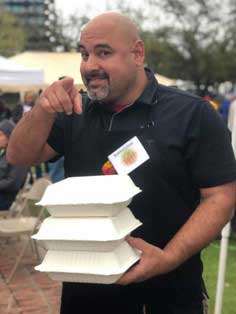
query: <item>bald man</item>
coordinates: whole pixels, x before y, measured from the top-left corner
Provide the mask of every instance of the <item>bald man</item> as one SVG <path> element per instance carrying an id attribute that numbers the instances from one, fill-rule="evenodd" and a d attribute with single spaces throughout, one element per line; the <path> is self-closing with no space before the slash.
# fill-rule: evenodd
<path id="1" fill-rule="evenodd" d="M 128 18 L 116 13 L 109 12 L 96 17 L 85 26 L 81 34 L 80 51 L 82 58 L 80 70 L 88 94 L 82 97 L 76 90 L 71 77 L 55 82 L 42 93 L 35 107 L 22 118 L 12 135 L 8 148 L 8 158 L 11 163 L 37 164 L 64 154 L 65 160 L 65 177 L 106 174 L 108 156 L 125 144 L 130 145 L 139 152 L 144 150 L 148 156 L 128 172 L 134 183 L 143 190 L 135 197 L 129 207 L 137 218 L 144 223 L 127 240 L 129 244 L 142 252 L 140 261 L 122 276 L 116 284 L 108 285 L 72 283 L 63 283 L 61 314 L 87 313 L 120 314 L 141 314 L 145 310 L 145 314 L 205 314 L 206 293 L 202 277 L 202 265 L 199 252 L 216 237 L 231 217 L 235 199 L 236 166 L 227 130 L 223 122 L 214 110 L 200 98 L 158 84 L 152 72 L 144 67 L 145 51 L 143 42 L 139 37 L 136 27 Z M 124 173 L 125 165 L 120 170 L 113 159 L 109 173 Z M 135 142 L 136 137 L 140 141 L 141 148 Z"/>

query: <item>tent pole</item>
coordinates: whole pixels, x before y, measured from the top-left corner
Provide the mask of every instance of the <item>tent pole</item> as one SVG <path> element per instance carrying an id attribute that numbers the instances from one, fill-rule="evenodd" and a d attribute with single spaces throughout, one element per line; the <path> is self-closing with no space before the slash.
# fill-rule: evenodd
<path id="1" fill-rule="evenodd" d="M 230 221 L 223 229 L 221 235 L 222 233 L 222 236 L 220 248 L 220 255 L 218 271 L 218 275 L 217 286 L 215 302 L 215 309 L 214 314 L 221 314 L 222 309 L 223 297 L 224 290 L 225 272 L 226 268 L 227 256 L 228 242 L 230 234 Z"/>

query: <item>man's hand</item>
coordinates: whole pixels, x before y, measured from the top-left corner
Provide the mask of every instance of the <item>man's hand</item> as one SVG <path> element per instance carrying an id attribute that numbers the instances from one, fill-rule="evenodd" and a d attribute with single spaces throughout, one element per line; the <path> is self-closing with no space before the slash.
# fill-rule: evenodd
<path id="1" fill-rule="evenodd" d="M 127 242 L 133 247 L 141 251 L 142 253 L 139 263 L 133 267 L 117 281 L 118 284 L 125 285 L 130 283 L 143 281 L 155 276 L 167 273 L 175 269 L 195 254 L 199 252 L 211 242 L 221 231 L 224 226 L 232 217 L 232 209 L 235 203 L 235 182 L 219 186 L 200 189 L 201 193 L 202 201 L 187 221 L 167 244 L 163 250 L 155 246 L 149 244 L 141 239 L 129 237 L 127 238 Z"/>
<path id="2" fill-rule="evenodd" d="M 120 278 L 116 283 L 121 285 L 125 285 L 136 282 L 140 282 L 148 279 L 157 275 L 167 273 L 174 269 L 178 265 L 175 265 L 173 256 L 170 253 L 150 244 L 139 238 L 128 237 L 126 240 L 133 247 L 141 251 L 141 258 L 137 265 L 133 267 Z"/>
<path id="3" fill-rule="evenodd" d="M 45 111 L 49 113 L 64 112 L 69 115 L 72 114 L 73 111 L 81 115 L 82 109 L 82 101 L 81 96 L 74 86 L 73 78 L 67 77 L 63 79 L 55 82 L 50 86 L 41 94 L 39 98 L 38 103 Z"/>

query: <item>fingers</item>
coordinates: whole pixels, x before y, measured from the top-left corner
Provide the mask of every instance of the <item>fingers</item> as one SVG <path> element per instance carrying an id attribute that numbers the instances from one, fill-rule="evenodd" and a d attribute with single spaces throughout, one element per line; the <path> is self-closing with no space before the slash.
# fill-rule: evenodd
<path id="1" fill-rule="evenodd" d="M 134 237 L 128 236 L 126 239 L 127 242 L 133 247 L 141 251 L 143 251 L 147 248 L 147 244 L 148 246 L 149 244 L 140 238 L 136 238 Z"/>
<path id="2" fill-rule="evenodd" d="M 122 285 L 126 285 L 131 283 L 144 281 L 146 279 L 145 274 L 146 273 L 144 265 L 141 260 L 138 264 L 134 266 L 125 273 L 116 283 Z"/>
<path id="3" fill-rule="evenodd" d="M 57 112 L 62 112 L 63 110 L 62 106 L 61 106 L 60 102 L 57 97 L 56 93 L 48 93 L 45 97 L 54 111 Z"/>
<path id="4" fill-rule="evenodd" d="M 81 115 L 82 109 L 82 100 L 80 95 L 76 89 L 73 83 L 73 79 L 68 77 L 67 78 L 55 82 L 44 91 L 41 95 L 39 99 L 40 104 L 44 110 L 50 113 L 60 112 L 64 112 L 69 115 L 72 114 L 73 111 Z"/>
<path id="5" fill-rule="evenodd" d="M 66 92 L 63 87 L 62 84 L 57 84 L 59 85 L 55 86 L 55 93 L 60 104 L 61 109 L 63 109 L 60 111 L 64 111 L 67 114 L 71 114 L 73 111 L 73 104 L 70 97 L 69 92 Z"/>
<path id="6" fill-rule="evenodd" d="M 69 77 L 67 77 L 59 81 L 61 82 L 63 87 L 65 91 L 69 93 L 73 87 L 74 86 L 74 82 L 73 78 Z"/>
<path id="7" fill-rule="evenodd" d="M 137 276 L 136 271 L 136 267 L 138 266 L 135 266 L 122 276 L 116 283 L 120 285 L 126 285 L 130 283 L 136 282 Z"/>
<path id="8" fill-rule="evenodd" d="M 73 108 L 74 110 L 77 114 L 81 114 L 82 112 L 82 98 L 81 94 L 77 91 L 75 87 L 74 86 L 70 94 L 71 99 L 73 104 Z"/>
<path id="9" fill-rule="evenodd" d="M 56 112 L 54 108 L 52 107 L 50 103 L 46 97 L 42 96 L 41 98 L 40 96 L 40 101 L 41 105 L 44 109 L 46 112 L 50 113 L 54 113 Z"/>
<path id="10" fill-rule="evenodd" d="M 126 272 L 117 282 L 117 284 L 124 285 L 126 285 L 135 282 L 140 282 L 145 280 L 153 276 L 157 271 L 156 267 L 156 263 L 160 256 L 159 253 L 159 249 L 143 240 L 139 238 L 130 237 L 130 236 L 126 238 L 126 240 L 132 247 L 140 251 L 141 251 L 141 257 L 138 263 L 133 267 Z"/>

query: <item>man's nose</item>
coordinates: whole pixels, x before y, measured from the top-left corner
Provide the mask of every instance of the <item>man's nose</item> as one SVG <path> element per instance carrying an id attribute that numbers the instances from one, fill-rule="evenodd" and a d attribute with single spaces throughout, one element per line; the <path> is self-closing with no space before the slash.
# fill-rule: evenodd
<path id="1" fill-rule="evenodd" d="M 93 71 L 94 70 L 98 70 L 100 68 L 98 60 L 95 56 L 90 55 L 88 58 L 85 67 L 86 65 L 86 71 L 89 72 Z"/>

